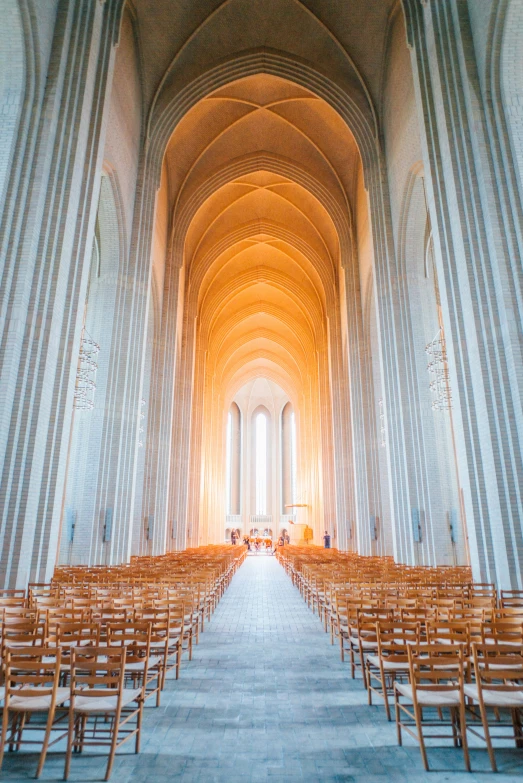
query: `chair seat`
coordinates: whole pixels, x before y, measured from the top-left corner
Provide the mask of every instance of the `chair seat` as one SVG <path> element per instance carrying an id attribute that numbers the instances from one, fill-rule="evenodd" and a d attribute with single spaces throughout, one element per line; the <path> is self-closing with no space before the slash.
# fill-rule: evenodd
<path id="1" fill-rule="evenodd" d="M 385 656 L 382 660 L 384 670 L 389 671 L 408 671 L 408 662 L 399 662 L 389 661 Z M 379 656 L 375 655 L 370 655 L 367 659 L 371 664 L 377 668 L 381 667 L 380 666 L 380 660 Z"/>
<path id="2" fill-rule="evenodd" d="M 162 639 L 164 640 L 152 641 L 151 640 L 150 646 L 151 648 L 160 649 L 164 649 L 166 645 L 167 639 Z"/>
<path id="3" fill-rule="evenodd" d="M 508 690 L 502 691 L 482 690 L 484 704 L 490 707 L 523 708 L 523 691 L 521 687 L 514 686 L 513 693 Z M 464 687 L 465 695 L 474 701 L 479 703 L 479 698 L 477 685 L 467 683 Z"/>
<path id="4" fill-rule="evenodd" d="M 364 640 L 366 639 L 360 639 L 359 644 L 363 650 L 377 650 L 377 642 L 376 640 L 370 641 Z"/>
<path id="5" fill-rule="evenodd" d="M 456 662 L 450 662 L 448 663 L 436 664 L 431 667 L 435 670 L 459 670 L 460 663 Z M 468 660 L 463 660 L 463 667 L 465 670 L 468 668 L 469 662 Z M 423 658 L 427 657 L 429 656 L 423 655 L 419 657 Z"/>
<path id="6" fill-rule="evenodd" d="M 448 636 L 441 636 L 443 637 L 439 637 L 435 640 L 438 645 L 448 645 L 451 647 L 455 647 L 457 643 L 451 639 L 450 640 Z M 464 638 L 463 642 L 459 642 L 463 644 L 464 644 L 466 640 Z"/>
<path id="7" fill-rule="evenodd" d="M 126 671 L 143 671 L 144 667 L 144 661 L 137 661 L 130 663 L 126 663 L 125 668 Z M 148 671 L 156 666 L 157 666 L 161 659 L 159 656 L 150 656 L 148 663 Z"/>
<path id="8" fill-rule="evenodd" d="M 12 696 L 9 702 L 9 709 L 14 711 L 27 712 L 45 711 L 49 710 L 51 703 L 51 694 L 47 695 L 26 697 L 18 696 Z M 69 699 L 70 693 L 69 688 L 57 688 L 56 706 L 62 705 Z M 19 692 L 23 692 L 23 687 Z"/>
<path id="9" fill-rule="evenodd" d="M 460 694 L 458 690 L 446 691 L 442 691 L 417 689 L 417 701 L 419 706 L 428 707 L 448 707 L 459 706 L 460 702 Z M 396 683 L 396 689 L 399 693 L 412 702 L 413 696 L 412 686 L 406 683 L 402 684 Z"/>
<path id="10" fill-rule="evenodd" d="M 117 696 L 95 697 L 77 696 L 75 700 L 75 711 L 85 713 L 96 713 L 115 712 L 117 705 Z M 122 708 L 141 697 L 142 689 L 124 689 L 122 693 Z"/>
<path id="11" fill-rule="evenodd" d="M 510 646 L 516 648 L 521 648 L 522 644 L 521 640 L 504 640 L 500 641 L 498 638 L 488 636 L 484 640 L 484 644 L 489 645 L 494 645 L 501 644 L 504 646 Z"/>
<path id="12" fill-rule="evenodd" d="M 505 664 L 497 664 L 489 662 L 488 667 L 491 670 L 501 670 L 512 669 L 519 670 L 523 669 L 523 665 L 518 663 L 512 664 L 513 665 Z M 480 660 L 479 665 L 480 669 L 485 669 L 485 663 Z M 469 661 L 470 665 L 474 664 L 473 656 L 470 656 Z"/>

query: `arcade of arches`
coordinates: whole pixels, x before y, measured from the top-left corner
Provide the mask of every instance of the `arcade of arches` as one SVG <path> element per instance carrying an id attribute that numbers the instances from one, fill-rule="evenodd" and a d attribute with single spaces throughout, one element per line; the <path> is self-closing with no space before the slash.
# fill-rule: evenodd
<path id="1" fill-rule="evenodd" d="M 278 536 L 283 527 L 298 541 L 306 525 L 318 545 L 327 530 L 334 547 L 364 555 L 388 555 L 405 565 L 471 565 L 475 579 L 507 589 L 523 589 L 523 266 L 523 122 L 522 0 L 263 0 L 200 0 L 186 4 L 172 0 L 0 0 L 1 453 L 0 530 L 2 587 L 49 581 L 56 564 L 119 564 L 137 556 L 224 542 L 233 530 Z"/>

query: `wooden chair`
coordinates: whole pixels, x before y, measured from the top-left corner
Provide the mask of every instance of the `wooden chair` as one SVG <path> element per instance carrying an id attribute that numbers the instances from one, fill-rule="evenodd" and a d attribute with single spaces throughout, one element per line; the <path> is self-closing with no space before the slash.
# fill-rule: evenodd
<path id="1" fill-rule="evenodd" d="M 338 636 L 340 643 L 340 653 L 341 661 L 344 662 L 345 658 L 345 652 L 351 653 L 351 636 L 357 637 L 357 610 L 363 608 L 363 599 L 359 598 L 338 597 L 336 601 L 335 620 L 335 632 Z"/>
<path id="2" fill-rule="evenodd" d="M 351 675 L 354 680 L 356 668 L 361 668 L 364 686 L 368 687 L 366 671 L 366 657 L 371 654 L 375 655 L 378 649 L 377 634 L 376 628 L 379 621 L 392 622 L 393 618 L 393 609 L 373 609 L 365 608 L 356 610 L 356 636 L 349 634 L 349 647 L 351 670 Z"/>
<path id="3" fill-rule="evenodd" d="M 470 771 L 470 763 L 466 732 L 464 686 L 464 671 L 465 655 L 463 646 L 437 645 L 426 644 L 416 647 L 408 646 L 409 670 L 409 683 L 403 683 L 396 681 L 394 685 L 395 699 L 395 710 L 398 744 L 402 746 L 402 730 L 404 730 L 419 743 L 424 767 L 428 772 L 429 768 L 425 742 L 425 738 L 451 738 L 455 746 L 462 745 L 466 769 Z M 424 727 L 441 727 L 446 725 L 451 727 L 451 734 L 424 734 Z M 447 708 L 450 714 L 450 721 L 445 723 L 442 719 L 443 713 Z"/>
<path id="4" fill-rule="evenodd" d="M 453 645 L 463 645 L 465 648 L 465 654 L 468 654 L 470 642 L 470 625 L 466 622 L 450 622 L 428 622 L 426 627 L 427 629 L 427 642 L 440 645 L 446 644 Z"/>
<path id="5" fill-rule="evenodd" d="M 36 743 L 40 744 L 40 740 L 24 739 L 23 735 L 28 717 L 35 713 L 47 713 L 47 719 L 43 727 L 44 735 L 36 777 L 40 777 L 45 761 L 48 748 L 65 736 L 65 732 L 50 743 L 51 732 L 55 724 L 55 716 L 56 708 L 65 704 L 69 697 L 69 688 L 59 688 L 61 654 L 60 649 L 31 646 L 5 650 L 5 686 L 2 728 L 0 738 L 0 768 L 2 764 L 6 744 L 19 750 L 21 744 Z M 31 733 L 39 728 L 36 724 L 31 724 Z"/>
<path id="6" fill-rule="evenodd" d="M 420 627 L 420 632 L 424 635 L 426 628 L 426 624 L 429 622 L 435 622 L 437 613 L 436 609 L 428 605 L 426 606 L 419 606 L 415 609 L 407 609 L 401 608 L 400 613 L 400 621 L 408 623 L 419 623 Z"/>
<path id="7" fill-rule="evenodd" d="M 150 644 L 150 650 L 153 656 L 159 660 L 156 666 L 160 675 L 159 687 L 157 691 L 157 697 L 156 706 L 160 706 L 161 696 L 161 691 L 164 689 L 166 676 L 169 653 L 170 635 L 169 631 L 171 626 L 169 609 L 152 608 L 148 609 L 137 610 L 136 619 L 146 621 L 150 624 L 151 629 Z"/>
<path id="8" fill-rule="evenodd" d="M 523 606 L 508 606 L 496 610 L 494 614 L 493 621 L 502 620 L 506 621 L 513 620 L 516 622 L 523 622 Z"/>
<path id="9" fill-rule="evenodd" d="M 9 606 L 0 608 L 0 615 L 1 621 L 8 624 L 26 621 L 33 622 L 40 620 L 41 615 L 40 611 L 36 608 L 13 606 Z"/>
<path id="10" fill-rule="evenodd" d="M 394 682 L 408 677 L 409 668 L 408 657 L 408 646 L 413 644 L 417 645 L 420 641 L 420 623 L 405 623 L 394 621 L 392 622 L 378 622 L 377 627 L 377 635 L 378 649 L 376 655 L 368 655 L 366 660 L 368 693 L 368 704 L 372 705 L 372 692 L 383 698 L 387 719 L 391 720 L 389 697 L 394 697 Z"/>
<path id="11" fill-rule="evenodd" d="M 46 618 L 48 639 L 52 640 L 56 638 L 57 626 L 60 624 L 87 622 L 91 622 L 91 615 L 83 610 L 73 609 L 66 607 L 52 607 L 44 611 Z"/>
<path id="12" fill-rule="evenodd" d="M 110 647 L 125 646 L 127 652 L 125 667 L 126 681 L 132 681 L 132 688 L 142 687 L 144 701 L 150 697 L 156 695 L 158 707 L 162 680 L 162 656 L 150 654 L 151 636 L 151 622 L 147 620 L 135 620 L 130 623 L 112 623 L 107 626 L 107 642 Z"/>
<path id="13" fill-rule="evenodd" d="M 3 622 L 1 629 L 2 658 L 4 658 L 6 648 L 17 648 L 26 647 L 43 646 L 46 639 L 46 624 L 38 618 L 37 620 L 24 620 L 17 622 Z"/>
<path id="14" fill-rule="evenodd" d="M 490 644 L 498 644 L 511 645 L 517 647 L 523 647 L 523 622 L 503 621 L 497 621 L 490 623 L 484 623 L 482 629 L 482 637 L 481 642 L 483 645 Z"/>
<path id="15" fill-rule="evenodd" d="M 502 590 L 500 594 L 500 608 L 504 609 L 513 608 L 523 608 L 523 590 Z"/>
<path id="16" fill-rule="evenodd" d="M 176 679 L 179 679 L 184 651 L 188 651 L 191 658 L 192 656 L 192 625 L 186 623 L 186 617 L 185 606 L 182 602 L 169 600 L 169 643 L 166 667 L 166 673 L 174 668 Z"/>
<path id="17" fill-rule="evenodd" d="M 77 647 L 72 649 L 69 719 L 67 746 L 64 775 L 64 779 L 68 780 L 73 750 L 81 752 L 86 746 L 102 746 L 109 747 L 109 755 L 105 777 L 106 782 L 111 776 L 116 750 L 131 738 L 135 737 L 135 752 L 139 753 L 143 708 L 143 687 L 125 689 L 126 646 L 119 647 Z"/>
<path id="18" fill-rule="evenodd" d="M 469 721 L 468 730 L 485 741 L 492 769 L 496 773 L 497 767 L 490 730 L 489 711 L 494 711 L 493 724 L 497 727 L 512 726 L 512 733 L 508 735 L 497 735 L 497 738 L 510 738 L 515 740 L 516 747 L 523 748 L 523 644 L 517 647 L 512 644 L 491 644 L 481 645 L 473 643 L 472 650 L 475 678 L 475 682 L 466 684 L 464 690 L 466 696 L 474 706 L 478 704 L 483 732 L 483 736 Z M 511 718 L 504 721 L 500 720 L 500 711 L 508 711 Z"/>
<path id="19" fill-rule="evenodd" d="M 61 667 L 62 676 L 61 680 L 64 686 L 70 673 L 71 659 L 71 652 L 74 647 L 97 647 L 100 643 L 100 624 L 95 622 L 87 623 L 80 621 L 74 622 L 63 622 L 57 624 L 54 639 L 52 636 L 50 641 L 60 648 L 62 656 Z"/>

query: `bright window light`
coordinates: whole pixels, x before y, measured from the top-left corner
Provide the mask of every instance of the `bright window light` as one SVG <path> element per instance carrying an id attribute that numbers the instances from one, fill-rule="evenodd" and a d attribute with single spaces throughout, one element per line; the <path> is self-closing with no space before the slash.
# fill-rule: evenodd
<path id="1" fill-rule="evenodd" d="M 255 422 L 255 438 L 256 452 L 255 456 L 256 476 L 256 515 L 267 515 L 267 417 L 262 413 L 258 413 Z"/>
<path id="2" fill-rule="evenodd" d="M 232 415 L 230 411 L 229 412 L 227 420 L 226 443 L 226 504 L 227 514 L 231 514 L 231 497 L 232 475 Z"/>
<path id="3" fill-rule="evenodd" d="M 296 427 L 295 414 L 293 409 L 290 416 L 291 438 L 290 450 L 291 466 L 291 502 L 296 504 L 297 500 L 296 485 L 297 463 Z"/>

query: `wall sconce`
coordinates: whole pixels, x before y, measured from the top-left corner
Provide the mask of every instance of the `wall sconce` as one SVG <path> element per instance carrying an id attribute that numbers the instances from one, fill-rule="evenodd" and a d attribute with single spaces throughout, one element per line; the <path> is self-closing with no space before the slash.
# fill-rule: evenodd
<path id="1" fill-rule="evenodd" d="M 381 397 L 378 402 L 379 408 L 380 432 L 380 446 L 385 449 L 386 443 L 385 436 L 386 432 L 385 425 L 385 416 L 383 408 L 383 400 Z"/>
<path id="2" fill-rule="evenodd" d="M 96 389 L 96 373 L 98 365 L 94 357 L 99 353 L 100 347 L 90 336 L 84 328 L 82 331 L 78 361 L 74 395 L 74 408 L 77 410 L 92 410 L 94 407 L 94 393 Z"/>
<path id="3" fill-rule="evenodd" d="M 450 409 L 452 406 L 452 396 L 450 387 L 446 345 L 443 329 L 442 326 L 436 336 L 431 342 L 426 345 L 425 352 L 430 358 L 427 369 L 432 378 L 430 382 L 429 387 L 434 396 L 432 403 L 433 410 L 441 411 Z"/>

